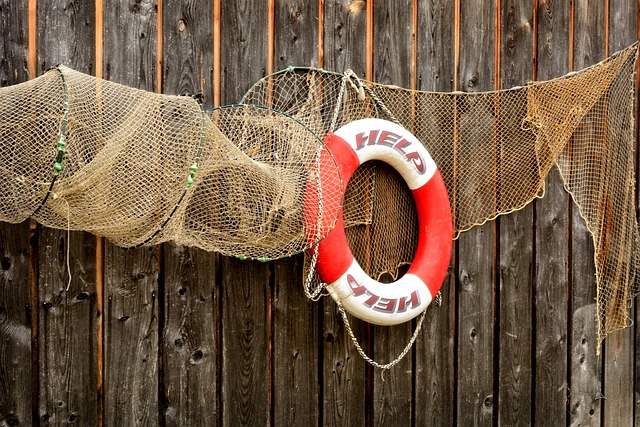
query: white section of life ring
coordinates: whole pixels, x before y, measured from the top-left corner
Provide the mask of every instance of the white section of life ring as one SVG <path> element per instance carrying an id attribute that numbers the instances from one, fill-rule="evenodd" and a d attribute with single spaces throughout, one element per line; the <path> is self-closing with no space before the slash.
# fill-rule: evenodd
<path id="1" fill-rule="evenodd" d="M 428 288 L 418 276 L 411 274 L 406 274 L 394 284 L 385 284 L 377 281 L 368 276 L 354 258 L 351 266 L 342 277 L 327 286 L 328 292 L 335 301 L 339 302 L 354 316 L 373 324 L 393 325 L 408 321 L 420 314 L 431 302 L 433 298 Z"/>
<path id="2" fill-rule="evenodd" d="M 361 164 L 371 160 L 380 160 L 389 164 L 403 177 L 409 188 L 413 190 L 422 186 L 430 180 L 437 169 L 435 163 L 420 141 L 407 130 L 398 124 L 380 119 L 368 118 L 351 122 L 338 129 L 334 134 L 344 139 L 355 151 Z M 416 167 L 416 162 L 423 166 L 423 172 Z"/>

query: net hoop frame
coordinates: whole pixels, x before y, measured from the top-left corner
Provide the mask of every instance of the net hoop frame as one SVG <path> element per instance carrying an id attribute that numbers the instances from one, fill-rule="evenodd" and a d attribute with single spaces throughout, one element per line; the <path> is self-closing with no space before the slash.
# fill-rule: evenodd
<path id="1" fill-rule="evenodd" d="M 343 184 L 338 188 L 331 188 L 331 192 L 339 192 L 340 202 L 336 210 L 328 215 L 323 209 L 322 198 L 323 191 L 327 192 L 327 189 L 323 190 L 323 181 L 318 179 L 316 202 L 314 209 L 309 209 L 308 187 L 304 197 L 305 208 L 304 212 L 305 220 L 305 234 L 307 241 L 307 247 L 279 258 L 257 257 L 234 255 L 241 260 L 250 260 L 262 262 L 267 262 L 279 259 L 292 257 L 308 251 L 319 244 L 336 226 L 344 205 L 344 193 L 346 188 Z M 331 162 L 333 171 L 338 174 L 338 183 L 343 183 L 342 175 L 339 164 L 323 139 L 306 124 L 294 116 L 283 111 L 267 106 L 258 104 L 239 102 L 206 109 L 205 114 L 210 117 L 217 111 L 239 108 L 254 108 L 273 112 L 291 120 L 311 134 L 320 144 L 316 152 L 315 160 L 311 166 L 316 171 L 320 166 L 321 158 L 328 157 Z M 313 219 L 309 215 L 309 210 L 315 210 Z M 314 228 L 308 225 L 314 223 Z M 330 223 L 326 224 L 327 217 Z"/>

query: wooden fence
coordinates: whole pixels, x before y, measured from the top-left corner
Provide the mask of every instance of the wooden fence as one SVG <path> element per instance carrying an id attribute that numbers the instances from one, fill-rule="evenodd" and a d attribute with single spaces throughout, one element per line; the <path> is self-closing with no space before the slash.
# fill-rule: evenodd
<path id="1" fill-rule="evenodd" d="M 399 365 L 384 373 L 368 366 L 354 350 L 333 301 L 309 302 L 302 293 L 302 257 L 267 263 L 242 261 L 172 244 L 126 251 L 90 234 L 49 229 L 30 223 L 0 225 L 0 426 L 74 423 L 80 425 L 484 425 L 640 425 L 640 327 L 634 326 L 606 338 L 600 358 L 596 356 L 593 243 L 555 170 L 547 181 L 547 195 L 525 209 L 464 233 L 455 243 L 450 272 L 443 286 L 443 306 L 429 308 L 426 325 L 413 349 Z M 637 0 L 312 0 L 0 0 L 0 83 L 4 86 L 31 79 L 56 63 L 145 90 L 167 93 L 204 92 L 208 106 L 237 102 L 250 85 L 269 72 L 291 65 L 311 65 L 339 71 L 349 68 L 367 79 L 416 89 L 484 91 L 548 79 L 588 66 L 637 40 L 639 7 Z M 401 350 L 412 334 L 412 324 L 386 328 L 354 322 L 355 331 L 374 358 L 387 362 Z M 66 246 L 70 247 L 72 283 L 67 292 Z M 637 303 L 631 310 L 637 326 L 640 315 Z"/>

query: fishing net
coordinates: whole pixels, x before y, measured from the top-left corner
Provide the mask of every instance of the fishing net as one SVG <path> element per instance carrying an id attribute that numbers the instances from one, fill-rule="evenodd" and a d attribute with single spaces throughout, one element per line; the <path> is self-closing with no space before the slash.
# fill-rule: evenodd
<path id="1" fill-rule="evenodd" d="M 545 178 L 554 165 L 560 170 L 566 190 L 571 194 L 592 235 L 594 244 L 597 288 L 597 321 L 599 342 L 610 332 L 629 325 L 627 302 L 638 293 L 638 228 L 635 215 L 634 132 L 635 71 L 638 46 L 635 44 L 592 67 L 551 81 L 530 83 L 523 87 L 484 93 L 441 93 L 414 91 L 360 80 L 350 72 L 339 74 L 317 69 L 291 67 L 260 80 L 244 95 L 243 102 L 267 105 L 297 118 L 319 136 L 358 118 L 376 117 L 394 121 L 411 131 L 426 147 L 441 171 L 449 192 L 456 237 L 462 232 L 504 214 L 518 210 L 543 194 Z M 399 268 L 411 263 L 416 245 L 417 221 L 412 199 L 405 185 L 396 173 L 383 163 L 371 162 L 357 171 L 346 188 L 344 214 L 347 236 L 354 255 L 366 272 L 373 277 L 397 277 Z"/>
<path id="2" fill-rule="evenodd" d="M 274 259 L 300 252 L 326 235 L 335 223 L 341 203 L 342 193 L 338 168 L 319 137 L 294 118 L 271 109 L 246 105 L 231 106 L 206 112 L 195 97 L 159 95 L 95 78 L 60 66 L 29 82 L 0 90 L 0 174 L 3 184 L 0 188 L 0 220 L 15 223 L 30 217 L 49 227 L 86 231 L 104 236 L 117 245 L 131 247 L 171 241 L 244 258 Z M 314 203 L 316 216 L 304 215 L 305 204 Z M 323 172 L 323 189 L 318 178 L 320 168 Z"/>
<path id="3" fill-rule="evenodd" d="M 638 293 L 638 229 L 635 216 L 634 143 L 634 111 L 637 44 L 590 68 L 548 82 L 533 82 L 524 87 L 485 93 L 439 93 L 414 91 L 360 80 L 351 71 L 341 74 L 307 68 L 289 68 L 258 81 L 246 94 L 240 105 L 206 111 L 195 97 L 154 94 L 105 81 L 60 66 L 29 82 L 0 90 L 0 177 L 0 220 L 17 223 L 30 217 L 47 226 L 96 233 L 121 246 L 132 247 L 171 241 L 243 258 L 274 259 L 303 251 L 322 239 L 334 225 L 344 199 L 344 218 L 350 245 L 361 266 L 372 276 L 396 278 L 400 267 L 411 263 L 417 242 L 417 222 L 411 194 L 396 172 L 382 162 L 368 162 L 357 170 L 344 191 L 336 164 L 321 141 L 327 133 L 360 118 L 377 117 L 400 123 L 422 141 L 438 165 L 449 191 L 456 236 L 476 225 L 521 208 L 543 194 L 545 178 L 555 164 L 593 236 L 596 269 L 598 337 L 628 325 L 627 301 Z"/>

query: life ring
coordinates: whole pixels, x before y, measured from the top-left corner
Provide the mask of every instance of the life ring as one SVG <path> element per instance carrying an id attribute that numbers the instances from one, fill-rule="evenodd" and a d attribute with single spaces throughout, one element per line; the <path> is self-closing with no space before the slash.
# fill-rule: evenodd
<path id="1" fill-rule="evenodd" d="M 351 314 L 370 323 L 382 325 L 393 325 L 408 321 L 424 311 L 440 288 L 449 266 L 452 242 L 452 219 L 448 195 L 444 182 L 434 162 L 424 146 L 407 130 L 397 124 L 381 119 L 369 118 L 351 122 L 326 136 L 325 144 L 338 163 L 344 190 L 352 175 L 359 165 L 370 160 L 380 160 L 389 164 L 398 171 L 412 192 L 417 212 L 419 228 L 418 246 L 413 261 L 406 274 L 392 284 L 380 283 L 367 275 L 355 259 L 348 245 L 344 227 L 343 213 L 341 209 L 335 226 L 317 247 L 318 254 L 316 268 L 321 280 L 326 283 L 329 294 Z M 322 184 L 322 172 L 320 178 Z"/>

